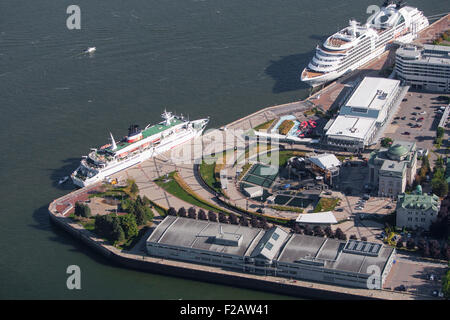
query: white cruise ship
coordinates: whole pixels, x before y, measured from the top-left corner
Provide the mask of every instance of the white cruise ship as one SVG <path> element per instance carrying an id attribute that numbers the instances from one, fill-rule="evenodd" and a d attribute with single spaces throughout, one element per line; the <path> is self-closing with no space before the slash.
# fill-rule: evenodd
<path id="1" fill-rule="evenodd" d="M 402 5 L 401 1 L 397 3 L 393 3 L 386 1 L 379 11 L 370 16 L 366 23 L 362 25 L 354 20 L 350 20 L 349 26 L 334 34 L 328 37 L 321 45 L 316 47 L 316 53 L 306 68 L 302 71 L 301 80 L 314 87 L 334 80 L 339 77 L 354 70 L 380 55 L 387 50 L 390 44 L 395 41 L 402 43 L 408 43 L 412 41 L 417 37 L 417 33 L 429 25 L 428 19 L 416 8 Z"/>
<path id="2" fill-rule="evenodd" d="M 209 122 L 209 118 L 192 121 L 188 121 L 184 117 L 172 115 L 172 113 L 165 111 L 162 115 L 164 120 L 158 124 L 154 125 L 148 125 L 142 130 L 136 125 L 130 126 L 128 136 L 124 137 L 120 142 L 116 142 L 110 133 L 111 143 L 103 146 L 98 149 L 92 149 L 88 156 L 83 157 L 79 167 L 72 173 L 71 178 L 74 183 L 80 187 L 84 187 L 103 180 L 109 176 L 120 171 L 140 163 L 150 158 L 201 135 L 204 129 Z"/>

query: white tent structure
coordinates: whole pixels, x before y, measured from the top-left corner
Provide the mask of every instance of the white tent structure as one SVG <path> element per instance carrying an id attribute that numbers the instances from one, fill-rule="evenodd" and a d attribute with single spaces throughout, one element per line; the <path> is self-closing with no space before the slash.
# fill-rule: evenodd
<path id="1" fill-rule="evenodd" d="M 301 214 L 297 217 L 296 222 L 302 225 L 310 225 L 314 226 L 318 225 L 322 226 L 326 226 L 337 223 L 337 221 L 334 215 L 331 211 L 326 211 L 328 212 L 311 213 L 307 214 Z"/>

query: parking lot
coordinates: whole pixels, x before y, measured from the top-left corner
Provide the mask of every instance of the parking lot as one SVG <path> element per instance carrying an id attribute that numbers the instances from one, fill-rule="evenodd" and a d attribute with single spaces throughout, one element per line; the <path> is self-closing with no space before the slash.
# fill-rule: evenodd
<path id="1" fill-rule="evenodd" d="M 398 109 L 397 113 L 385 131 L 383 136 L 398 140 L 415 141 L 418 148 L 428 149 L 430 151 L 434 149 L 433 145 L 436 134 L 437 127 L 442 114 L 438 110 L 446 105 L 436 99 L 440 94 L 419 92 L 412 91 L 407 93 L 405 97 L 408 101 L 403 101 Z M 435 155 L 430 152 L 430 160 L 435 160 Z"/>
<path id="2" fill-rule="evenodd" d="M 402 285 L 404 290 L 413 293 L 429 296 L 433 296 L 433 290 L 438 292 L 441 288 L 441 281 L 442 277 L 445 273 L 445 265 L 434 264 L 430 263 L 421 263 L 404 259 L 400 256 L 398 256 L 385 282 L 384 288 L 390 290 L 403 290 Z"/>

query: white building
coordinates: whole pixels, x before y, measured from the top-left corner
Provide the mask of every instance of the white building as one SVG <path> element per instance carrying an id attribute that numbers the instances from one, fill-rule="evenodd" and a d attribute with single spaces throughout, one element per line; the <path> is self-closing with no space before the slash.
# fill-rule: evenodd
<path id="1" fill-rule="evenodd" d="M 348 99 L 341 108 L 337 117 L 333 120 L 331 126 L 327 125 L 328 128 L 325 135 L 327 144 L 350 151 L 355 151 L 362 150 L 367 146 L 372 143 L 375 137 L 384 126 L 392 110 L 400 103 L 407 91 L 407 87 L 402 87 L 399 80 L 394 80 L 382 78 L 369 77 L 365 77 L 359 84 Z"/>
<path id="2" fill-rule="evenodd" d="M 391 268 L 396 250 L 381 244 L 352 240 L 347 241 L 289 233 L 278 227 L 274 227 L 268 230 L 240 226 L 171 216 L 167 216 L 156 228 L 149 237 L 146 242 L 147 251 L 149 255 L 170 259 L 186 261 L 237 270 L 242 272 L 286 277 L 346 286 L 374 289 L 381 288 Z M 374 267 L 380 271 L 380 277 L 376 277 L 374 286 L 368 286 L 369 278 L 372 274 Z"/>
<path id="3" fill-rule="evenodd" d="M 432 45 L 410 45 L 403 46 L 396 51 L 396 64 L 395 69 L 398 79 L 405 81 L 409 85 L 415 88 L 441 92 L 450 92 L 450 47 L 446 46 Z"/>
<path id="4" fill-rule="evenodd" d="M 334 215 L 330 210 L 326 212 L 311 213 L 305 214 L 301 214 L 296 218 L 296 222 L 301 225 L 308 225 L 312 227 L 317 226 L 331 226 L 329 225 L 334 224 L 338 223 Z"/>

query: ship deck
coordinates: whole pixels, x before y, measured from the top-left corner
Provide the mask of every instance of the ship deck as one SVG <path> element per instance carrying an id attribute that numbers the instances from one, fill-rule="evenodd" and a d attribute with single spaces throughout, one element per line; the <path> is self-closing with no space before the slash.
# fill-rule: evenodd
<path id="1" fill-rule="evenodd" d="M 311 71 L 309 70 L 304 70 L 302 74 L 302 76 L 309 78 L 312 78 L 320 76 L 324 74 L 325 73 Z"/>

